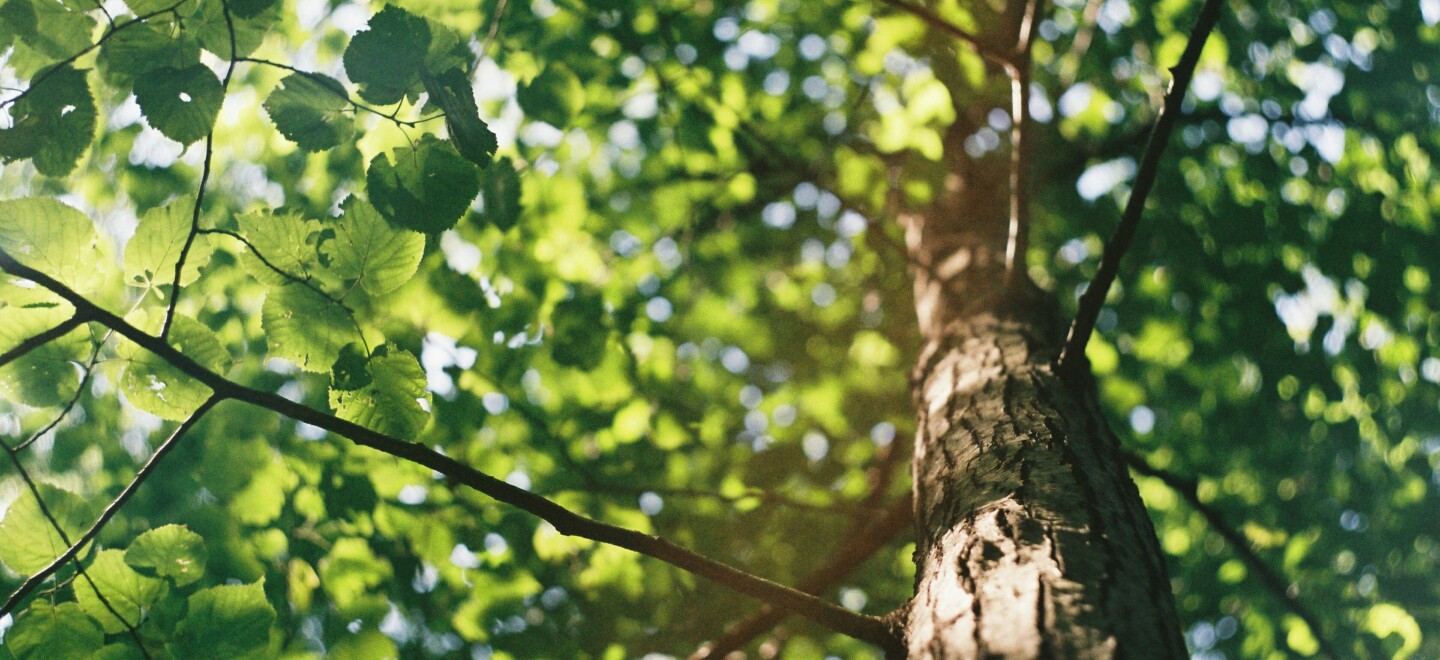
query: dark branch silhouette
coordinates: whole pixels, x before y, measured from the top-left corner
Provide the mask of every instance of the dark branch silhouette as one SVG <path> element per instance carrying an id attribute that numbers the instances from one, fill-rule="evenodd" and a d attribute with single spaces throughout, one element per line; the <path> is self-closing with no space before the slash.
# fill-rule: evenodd
<path id="1" fill-rule="evenodd" d="M 912 523 L 912 498 L 907 495 L 893 500 L 880 518 L 842 537 L 844 541 L 839 550 L 826 564 L 812 573 L 801 582 L 799 589 L 805 592 L 818 595 L 834 588 L 875 554 L 909 528 Z M 741 650 L 753 640 L 781 623 L 790 613 L 771 606 L 767 606 L 749 617 L 730 625 L 721 637 L 697 650 L 689 659 L 724 658 L 729 653 Z"/>
<path id="2" fill-rule="evenodd" d="M 479 471 L 455 459 L 417 443 L 406 441 L 322 412 L 272 393 L 253 389 L 234 382 L 206 368 L 157 337 L 148 334 L 98 306 L 49 275 L 21 263 L 0 248 L 0 269 L 49 289 L 71 303 L 80 312 L 139 345 L 214 391 L 213 401 L 229 399 L 246 402 L 349 438 L 355 443 L 428 468 L 491 497 L 542 518 L 562 534 L 581 537 L 635 551 L 712 580 L 734 590 L 776 606 L 786 608 L 832 630 L 896 652 L 898 641 L 885 619 L 857 613 L 798 590 L 762 578 L 684 548 L 668 540 L 584 517 L 550 500 Z M 8 612 L 23 595 L 18 592 L 3 611 Z"/>
<path id="3" fill-rule="evenodd" d="M 1323 635 L 1318 618 L 1291 593 L 1287 582 L 1264 560 L 1257 555 L 1243 534 L 1225 520 L 1222 514 L 1214 507 L 1199 498 L 1198 483 L 1194 480 L 1152 466 L 1144 459 L 1134 454 L 1124 453 L 1125 459 L 1136 472 L 1159 479 L 1174 491 L 1182 496 L 1192 509 L 1201 514 L 1215 531 L 1225 539 L 1244 563 L 1260 578 L 1261 583 L 1279 599 L 1289 609 L 1306 623 L 1324 653 L 1333 658 L 1343 657 Z"/>
<path id="4" fill-rule="evenodd" d="M 212 397 L 205 402 L 162 443 L 122 491 L 104 510 L 91 527 L 48 565 L 26 579 L 0 607 L 0 616 L 11 614 L 24 598 L 43 582 L 60 570 L 66 562 L 71 561 L 85 545 L 90 543 L 113 517 L 144 483 L 178 442 L 220 399 Z M 58 523 L 47 511 L 46 516 L 56 529 L 61 530 Z M 133 627 L 111 607 L 111 612 L 128 627 Z M 9 259 L 8 255 L 0 256 L 0 266 Z M 44 505 L 37 491 L 33 492 L 43 509 Z M 11 452 L 11 458 L 19 466 L 18 459 Z M 59 531 L 63 539 L 65 532 Z M 98 596 L 100 589 L 94 588 Z"/>
<path id="5" fill-rule="evenodd" d="M 1059 362 L 1061 368 L 1072 369 L 1084 363 L 1084 351 L 1106 297 L 1118 273 L 1119 263 L 1133 240 L 1148 196 L 1157 178 L 1159 161 L 1179 116 L 1182 103 L 1204 46 L 1219 17 L 1223 0 L 1207 0 L 1200 12 L 1186 47 L 1178 63 L 1171 69 L 1173 78 L 1139 165 L 1133 188 L 1116 231 L 1107 243 L 1097 272 L 1080 299 L 1077 312 Z"/>
<path id="6" fill-rule="evenodd" d="M 0 368 L 38 348 L 73 331 L 87 320 L 82 314 L 76 313 L 65 321 L 43 332 L 26 339 L 10 350 L 0 355 Z"/>

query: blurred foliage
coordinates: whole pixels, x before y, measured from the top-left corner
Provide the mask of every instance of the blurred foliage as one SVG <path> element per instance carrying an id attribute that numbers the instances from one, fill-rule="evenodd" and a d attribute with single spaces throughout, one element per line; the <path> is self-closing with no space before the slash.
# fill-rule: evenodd
<path id="1" fill-rule="evenodd" d="M 907 374 L 918 344 L 896 214 L 923 208 L 944 185 L 942 136 L 955 124 L 971 127 L 966 156 L 1005 167 L 1007 106 L 941 84 L 950 72 L 974 84 L 996 72 L 914 17 L 847 0 L 426 2 L 222 0 L 9 0 L 0 6 L 5 121 L 0 140 L 0 246 L 152 332 L 180 294 L 171 343 L 230 378 L 426 444 L 598 519 L 656 534 L 782 583 L 795 584 L 844 542 L 877 466 L 898 473 L 888 496 L 907 491 L 903 451 L 914 426 Z M 1322 620 L 1324 636 L 1355 657 L 1440 657 L 1440 264 L 1440 182 L 1430 164 L 1440 149 L 1440 1 L 1232 0 L 1205 54 L 1148 213 L 1089 351 L 1105 403 L 1130 449 L 1161 468 L 1199 479 L 1199 497 L 1231 520 Z M 10 621 L 1 655 L 136 657 L 135 637 L 170 655 L 592 657 L 686 654 L 756 603 L 631 552 L 575 539 L 412 466 L 240 403 L 224 403 L 205 417 L 81 556 L 89 579 L 70 571 Z M 1036 45 L 1032 276 L 1071 311 L 1127 196 L 1138 150 L 1198 3 L 1056 0 Z M 73 539 L 208 391 L 92 323 L 0 370 L 0 431 Z M 1314 654 L 1317 639 L 1183 501 L 1156 479 L 1142 477 L 1193 651 L 1202 658 Z M 0 482 L 0 584 L 7 592 L 64 548 L 20 478 L 9 469 Z M 870 613 L 889 612 L 911 593 L 910 548 L 900 538 L 829 596 Z M 43 291 L 0 281 L 0 352 L 64 320 L 69 308 Z M 776 632 L 783 657 L 866 656 L 871 648 L 798 621 Z M 936 10 L 973 30 L 967 2 L 944 1 Z M 199 222 L 176 292 L 175 261 Z"/>

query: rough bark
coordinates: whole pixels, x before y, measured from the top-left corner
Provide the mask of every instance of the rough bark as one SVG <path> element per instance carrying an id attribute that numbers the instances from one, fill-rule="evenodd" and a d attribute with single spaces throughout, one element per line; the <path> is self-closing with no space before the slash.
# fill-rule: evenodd
<path id="1" fill-rule="evenodd" d="M 947 137 L 946 168 L 951 173 L 935 203 L 906 219 L 907 245 L 916 268 L 916 310 L 925 344 L 913 378 L 919 423 L 914 456 L 914 500 L 917 535 L 915 596 L 898 618 L 909 658 L 1044 658 L 1183 657 L 1185 652 L 1164 563 L 1151 522 L 1119 452 L 1118 442 L 1097 405 L 1095 385 L 1085 365 L 1062 376 L 1054 366 L 1063 343 L 1063 329 L 1053 299 L 1036 289 L 1022 269 L 1007 275 L 1004 264 L 1008 183 L 1004 166 L 967 157 L 959 143 L 984 121 L 957 102 L 958 119 Z"/>

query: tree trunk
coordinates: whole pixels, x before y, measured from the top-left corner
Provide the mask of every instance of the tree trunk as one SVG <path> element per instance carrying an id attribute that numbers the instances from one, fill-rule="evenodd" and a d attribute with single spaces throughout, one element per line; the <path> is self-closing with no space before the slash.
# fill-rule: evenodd
<path id="1" fill-rule="evenodd" d="M 919 420 L 913 466 L 917 536 L 915 597 L 899 622 L 910 658 L 1043 657 L 1183 657 L 1185 653 L 1164 564 L 1151 522 L 1096 401 L 1096 390 L 1087 366 L 1063 378 L 1055 369 L 1063 331 L 1055 304 L 1020 271 L 1007 279 L 1004 264 L 1008 217 L 1006 169 L 995 156 L 982 163 L 966 157 L 957 142 L 976 126 L 961 119 L 948 138 L 950 178 L 936 203 L 923 213 L 905 218 L 909 253 L 916 264 L 916 308 L 925 344 L 913 379 Z"/>

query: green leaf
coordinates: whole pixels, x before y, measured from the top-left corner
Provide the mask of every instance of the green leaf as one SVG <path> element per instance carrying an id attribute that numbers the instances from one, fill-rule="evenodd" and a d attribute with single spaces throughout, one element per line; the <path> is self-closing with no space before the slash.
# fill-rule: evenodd
<path id="1" fill-rule="evenodd" d="M 475 166 L 460 155 L 450 143 L 427 134 L 422 136 L 415 148 L 403 147 L 394 150 L 394 164 L 382 153 L 371 160 L 367 178 L 370 200 L 386 219 L 399 226 L 427 233 L 437 233 L 455 225 L 479 192 L 479 179 Z"/>
<path id="2" fill-rule="evenodd" d="M 184 69 L 200 63 L 200 47 L 189 31 L 163 28 L 148 21 L 116 31 L 102 46 L 98 60 L 108 82 L 127 84 L 156 70 L 165 68 Z"/>
<path id="3" fill-rule="evenodd" d="M 480 119 L 469 78 L 459 69 L 449 69 L 438 75 L 424 77 L 423 81 L 431 102 L 439 106 L 445 113 L 445 121 L 450 137 L 460 154 L 483 168 L 490 164 L 498 147 L 497 138 L 485 122 Z"/>
<path id="4" fill-rule="evenodd" d="M 345 113 L 349 108 L 348 95 L 343 86 L 332 78 L 319 74 L 297 74 L 286 77 L 265 101 L 264 107 L 281 134 L 307 151 L 313 152 L 326 150 L 351 140 L 354 132 L 354 121 Z"/>
<path id="5" fill-rule="evenodd" d="M 172 648 L 178 657 L 237 658 L 257 656 L 269 647 L 270 628 L 276 613 L 267 600 L 263 588 L 263 580 L 251 584 L 217 586 L 197 592 L 188 598 L 186 615 L 177 628 Z"/>
<path id="6" fill-rule="evenodd" d="M 195 198 L 189 194 L 176 198 L 164 206 L 150 209 L 140 218 L 135 234 L 126 245 L 123 263 L 125 283 L 132 286 L 149 288 L 158 285 L 173 283 L 176 265 L 192 226 Z M 185 286 L 195 281 L 211 258 L 212 248 L 207 236 L 197 235 L 192 243 L 181 277 L 180 285 Z"/>
<path id="7" fill-rule="evenodd" d="M 121 391 L 129 402 L 137 408 L 165 419 L 180 421 L 189 417 L 213 392 L 209 387 L 185 374 L 165 360 L 127 341 L 120 348 L 121 357 L 130 357 L 130 362 L 120 382 Z M 168 344 L 206 368 L 223 374 L 230 362 L 230 355 L 210 328 L 189 317 L 178 314 L 174 317 L 167 339 Z M 148 315 L 136 312 L 131 323 L 157 334 L 164 317 L 159 313 Z"/>
<path id="8" fill-rule="evenodd" d="M 87 84 L 85 73 L 67 66 L 63 66 L 32 78 L 31 92 L 16 102 L 11 111 L 13 121 L 10 128 L 0 129 L 0 157 L 8 161 L 31 157 L 37 170 L 48 176 L 62 177 L 69 174 L 91 143 L 97 120 L 96 106 Z"/>
<path id="9" fill-rule="evenodd" d="M 583 108 L 586 102 L 585 89 L 578 77 L 564 64 L 551 63 L 526 86 L 517 90 L 516 99 L 528 117 L 542 121 L 558 128 L 565 128 Z"/>
<path id="10" fill-rule="evenodd" d="M 305 371 L 326 372 L 339 357 L 341 348 L 360 339 L 357 328 L 344 308 L 308 287 L 293 284 L 271 290 L 266 297 L 262 310 L 262 324 L 267 336 L 270 356 L 290 360 Z"/>
<path id="11" fill-rule="evenodd" d="M 277 0 L 228 0 L 227 3 L 232 14 L 237 17 L 244 18 L 249 18 L 254 17 L 269 9 L 277 5 Z"/>
<path id="12" fill-rule="evenodd" d="M 308 280 L 318 267 L 318 247 L 320 223 L 293 212 L 276 213 L 268 211 L 257 211 L 236 216 L 239 232 L 254 250 L 247 250 L 241 257 L 241 262 L 249 273 L 258 280 L 269 285 L 285 285 L 294 281 L 274 271 L 277 269 L 302 280 Z"/>
<path id="13" fill-rule="evenodd" d="M 206 136 L 212 128 L 223 100 L 224 94 L 221 82 L 207 66 L 198 64 L 181 69 L 169 68 L 158 69 L 136 80 L 134 87 L 136 99 L 150 125 L 171 139 L 186 145 Z"/>
<path id="14" fill-rule="evenodd" d="M 173 0 L 124 0 L 127 7 L 138 16 L 143 16 L 171 9 L 177 3 Z M 192 0 L 179 5 L 175 10 L 178 15 L 184 17 L 192 16 L 198 7 L 198 0 Z"/>
<path id="15" fill-rule="evenodd" d="M 357 390 L 371 383 L 373 379 L 368 370 L 368 359 L 362 346 L 357 343 L 351 343 L 342 347 L 339 357 L 331 369 L 332 385 L 330 389 L 340 391 L 352 391 Z"/>
<path id="16" fill-rule="evenodd" d="M 254 15 L 244 16 L 232 10 L 228 23 L 224 14 L 225 3 L 212 0 L 200 3 L 198 12 L 184 23 L 187 30 L 191 30 L 202 47 L 224 60 L 247 56 L 259 48 L 280 17 L 280 5 L 276 3 Z M 232 31 L 234 40 L 234 53 L 232 57 L 231 39 Z"/>
<path id="17" fill-rule="evenodd" d="M 518 220 L 523 211 L 521 180 L 512 160 L 506 157 L 500 159 L 484 173 L 481 191 L 483 208 L 480 219 L 504 231 L 510 229 Z"/>
<path id="18" fill-rule="evenodd" d="M 71 658 L 88 657 L 100 649 L 104 641 L 102 632 L 92 619 L 85 615 L 75 603 L 61 603 L 57 607 L 44 599 L 34 601 L 15 621 L 14 625 L 5 635 L 5 647 L 20 660 L 47 660 L 55 658 Z"/>
<path id="19" fill-rule="evenodd" d="M 43 513 L 39 503 L 28 489 L 23 489 L 18 499 L 9 507 L 0 523 L 0 561 L 17 574 L 28 575 L 38 572 L 66 550 L 69 544 L 63 539 L 78 540 L 92 522 L 90 502 L 76 494 L 43 483 L 38 485 L 38 490 L 50 515 L 59 523 L 65 534 L 64 539 Z"/>
<path id="20" fill-rule="evenodd" d="M 373 296 L 389 293 L 403 285 L 413 277 L 423 257 L 425 242 L 423 235 L 409 230 L 396 228 L 387 222 L 373 206 L 361 199 L 352 196 L 343 203 L 344 214 L 333 223 L 335 237 L 322 244 L 322 250 L 329 259 L 331 269 L 341 278 L 356 279 L 362 288 Z"/>
<path id="21" fill-rule="evenodd" d="M 392 575 L 392 567 L 384 559 L 377 557 L 363 538 L 342 538 L 335 541 L 327 554 L 319 563 L 319 572 L 322 586 L 337 606 L 343 610 L 356 603 L 370 590 L 378 586 Z"/>
<path id="22" fill-rule="evenodd" d="M 107 257 L 98 249 L 94 228 L 89 218 L 76 209 L 50 198 L 24 198 L 15 200 L 0 201 L 0 247 L 21 263 L 43 272 L 82 294 L 92 293 L 106 274 L 102 266 Z"/>
<path id="23" fill-rule="evenodd" d="M 462 41 L 457 33 L 442 23 L 426 18 L 431 36 L 423 69 L 432 72 L 453 69 L 462 69 L 462 73 L 468 71 L 474 56 L 466 42 Z"/>
<path id="24" fill-rule="evenodd" d="M 85 353 L 90 335 L 83 325 L 71 332 L 36 349 L 0 369 L 0 395 L 36 407 L 61 406 L 70 399 L 80 381 L 74 362 L 80 360 Z M 0 281 L 0 352 L 10 350 L 26 340 L 49 330 L 69 318 L 73 313 L 72 307 L 47 290 L 38 287 L 28 288 Z"/>
<path id="25" fill-rule="evenodd" d="M 123 551 L 108 548 L 100 552 L 85 570 L 89 580 L 83 578 L 77 579 L 74 586 L 77 602 L 84 611 L 97 621 L 106 632 L 113 634 L 125 631 L 127 622 L 130 626 L 138 626 L 149 609 L 166 593 L 167 585 L 163 580 L 143 576 L 126 564 Z"/>
<path id="26" fill-rule="evenodd" d="M 606 317 L 602 296 L 598 292 L 579 290 L 570 298 L 557 304 L 552 315 L 554 331 L 551 341 L 551 357 L 561 365 L 591 370 L 598 366 L 603 359 L 609 332 L 604 322 Z"/>
<path id="27" fill-rule="evenodd" d="M 368 29 L 358 32 L 351 40 L 343 56 L 344 67 L 349 78 L 360 87 L 360 96 L 369 103 L 387 105 L 399 102 L 409 88 L 417 83 L 431 43 L 431 33 L 427 23 L 424 19 L 394 5 L 387 5 L 370 19 Z"/>
<path id="28" fill-rule="evenodd" d="M 385 434 L 400 437 L 414 436 L 428 424 L 430 417 L 431 396 L 426 390 L 426 375 L 414 355 L 392 344 L 385 344 L 376 348 L 365 366 L 371 380 L 368 384 L 356 389 L 331 388 L 330 404 L 339 417 Z"/>
<path id="29" fill-rule="evenodd" d="M 63 60 L 75 55 L 92 45 L 91 36 L 96 25 L 95 21 L 84 13 L 52 0 L 9 0 L 0 9 L 0 20 L 26 45 L 54 60 Z"/>
<path id="30" fill-rule="evenodd" d="M 204 575 L 207 557 L 204 541 L 201 536 L 180 525 L 167 525 L 145 532 L 135 539 L 125 551 L 124 560 L 130 566 L 145 575 L 155 575 L 170 578 L 177 587 L 189 584 L 199 579 Z"/>

